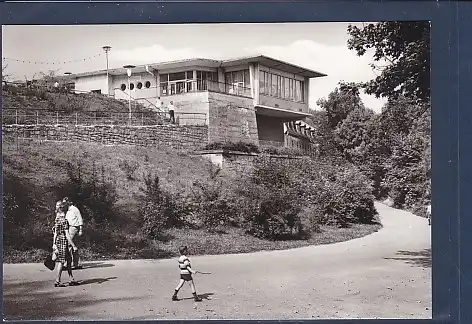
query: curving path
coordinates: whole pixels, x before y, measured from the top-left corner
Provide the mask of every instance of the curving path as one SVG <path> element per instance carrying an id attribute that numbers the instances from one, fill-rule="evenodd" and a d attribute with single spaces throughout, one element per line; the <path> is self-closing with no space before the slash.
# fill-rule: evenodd
<path id="1" fill-rule="evenodd" d="M 177 260 L 137 260 L 94 262 L 84 262 L 85 269 L 75 272 L 76 279 L 82 280 L 82 285 L 74 287 L 53 288 L 54 275 L 41 264 L 4 264 L 3 269 L 4 319 L 35 319 L 74 320 L 111 319 L 117 320 L 164 319 L 239 319 L 352 318 L 431 318 L 431 285 L 430 228 L 424 218 L 377 203 L 376 207 L 384 227 L 378 232 L 362 238 L 336 244 L 306 247 L 291 250 L 260 252 L 248 254 L 191 257 L 193 269 L 212 272 L 212 275 L 196 275 L 195 280 L 198 292 L 205 299 L 200 303 L 193 302 L 189 286 L 185 285 L 179 294 L 179 298 L 189 298 L 176 302 L 169 301 L 178 279 Z"/>

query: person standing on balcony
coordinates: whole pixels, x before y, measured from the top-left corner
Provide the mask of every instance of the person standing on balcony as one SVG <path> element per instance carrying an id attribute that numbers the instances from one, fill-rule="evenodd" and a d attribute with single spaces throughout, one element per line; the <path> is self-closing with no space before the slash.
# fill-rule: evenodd
<path id="1" fill-rule="evenodd" d="M 168 107 L 170 119 L 172 124 L 175 124 L 175 117 L 174 112 L 175 108 L 173 104 L 173 101 L 170 101 L 170 105 L 169 103 Z"/>

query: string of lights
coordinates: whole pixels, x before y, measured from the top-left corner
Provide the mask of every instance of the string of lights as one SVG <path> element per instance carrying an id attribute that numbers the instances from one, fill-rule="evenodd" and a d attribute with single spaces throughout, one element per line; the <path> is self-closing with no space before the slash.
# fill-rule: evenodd
<path id="1" fill-rule="evenodd" d="M 40 61 L 36 61 L 20 59 L 11 58 L 3 57 L 2 58 L 3 61 L 14 61 L 18 62 L 23 63 L 38 65 L 57 65 L 66 64 L 70 63 L 83 62 L 94 59 L 101 56 L 105 55 L 105 53 L 99 53 L 97 54 L 92 56 L 79 59 L 70 60 L 66 61 L 58 61 L 52 62 Z"/>

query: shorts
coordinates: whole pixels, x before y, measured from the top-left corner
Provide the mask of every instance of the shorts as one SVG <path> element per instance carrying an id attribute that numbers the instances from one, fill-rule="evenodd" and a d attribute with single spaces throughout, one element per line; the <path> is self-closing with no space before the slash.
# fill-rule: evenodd
<path id="1" fill-rule="evenodd" d="M 180 274 L 180 278 L 186 281 L 192 281 L 193 279 L 191 274 Z"/>

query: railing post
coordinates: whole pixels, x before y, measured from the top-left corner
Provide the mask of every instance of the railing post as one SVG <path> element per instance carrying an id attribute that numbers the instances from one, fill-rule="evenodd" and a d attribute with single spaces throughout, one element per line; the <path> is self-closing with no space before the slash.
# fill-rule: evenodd
<path id="1" fill-rule="evenodd" d="M 97 123 L 97 114 L 95 110 L 94 112 L 94 125 L 98 124 Z"/>
<path id="2" fill-rule="evenodd" d="M 75 126 L 79 125 L 78 124 L 78 114 L 76 111 L 75 118 Z"/>
<path id="3" fill-rule="evenodd" d="M 39 113 L 40 112 L 36 111 L 36 125 L 40 124 L 39 123 Z"/>
<path id="4" fill-rule="evenodd" d="M 59 123 L 59 115 L 57 110 L 56 112 L 56 125 L 60 124 Z"/>
<path id="5" fill-rule="evenodd" d="M 144 122 L 143 113 L 141 113 L 141 126 L 144 126 Z"/>
<path id="6" fill-rule="evenodd" d="M 18 125 L 18 110 L 15 110 L 16 114 L 15 119 L 15 124 Z"/>

